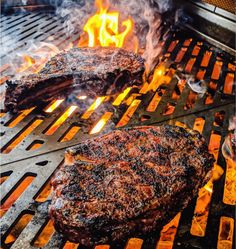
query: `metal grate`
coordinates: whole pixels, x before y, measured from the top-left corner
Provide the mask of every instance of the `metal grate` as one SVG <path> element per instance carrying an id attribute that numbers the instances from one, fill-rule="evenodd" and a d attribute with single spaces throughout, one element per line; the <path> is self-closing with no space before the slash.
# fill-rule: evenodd
<path id="1" fill-rule="evenodd" d="M 225 1 L 217 0 L 202 0 L 205 2 L 211 4 L 215 6 L 223 9 L 228 11 L 232 13 L 235 13 L 235 2 L 232 0 L 223 0 Z"/>
<path id="2" fill-rule="evenodd" d="M 110 248 L 155 248 L 159 249 L 168 248 L 223 248 L 226 244 L 232 249 L 235 243 L 233 239 L 235 202 L 233 191 L 226 191 L 225 184 L 230 178 L 229 169 L 233 168 L 230 163 L 226 164 L 220 149 L 227 133 L 229 122 L 229 117 L 234 114 L 234 82 L 235 66 L 234 57 L 225 53 L 196 37 L 187 30 L 179 30 L 168 40 L 162 62 L 156 69 L 157 80 L 149 79 L 149 84 L 145 83 L 141 90 L 137 88 L 129 88 L 116 96 L 105 96 L 94 99 L 79 96 L 77 100 L 56 100 L 47 106 L 26 110 L 17 115 L 13 116 L 2 111 L 0 115 L 1 121 L 1 156 L 2 160 L 1 171 L 1 220 L 2 248 L 78 248 L 76 244 L 70 243 L 55 231 L 47 215 L 47 207 L 50 202 L 50 187 L 49 182 L 52 175 L 63 160 L 64 149 L 92 136 L 104 133 L 115 128 L 120 128 L 127 125 L 154 124 L 166 123 L 189 127 L 201 131 L 217 161 L 216 170 L 218 177 L 213 183 L 200 191 L 199 198 L 193 201 L 189 207 L 176 217 L 173 222 L 160 233 L 153 234 L 146 238 L 132 238 L 126 244 L 112 244 Z M 71 41 L 77 45 L 79 33 L 66 38 L 61 21 L 50 15 L 41 13 L 35 14 L 28 13 L 23 15 L 7 16 L 2 17 L 5 35 L 11 30 L 19 33 L 18 43 L 14 45 L 8 53 L 15 53 L 23 46 L 25 41 L 33 38 L 42 41 L 52 35 L 56 36 L 55 43 L 61 49 Z M 207 81 L 208 92 L 201 96 L 193 92 L 186 81 L 176 79 L 175 72 L 182 72 Z M 8 75 L 10 68 L 3 64 L 2 77 L 2 83 Z M 7 64 L 4 54 L 2 54 L 3 62 Z M 110 246 L 99 246 L 104 249 Z M 205 205 L 201 206 L 202 201 Z"/>

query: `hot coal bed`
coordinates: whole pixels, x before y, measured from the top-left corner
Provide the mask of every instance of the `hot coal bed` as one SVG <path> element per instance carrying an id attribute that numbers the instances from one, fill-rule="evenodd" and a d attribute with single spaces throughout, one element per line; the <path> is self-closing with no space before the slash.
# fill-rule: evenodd
<path id="1" fill-rule="evenodd" d="M 211 249 L 234 248 L 235 196 L 234 183 L 235 161 L 224 156 L 225 139 L 229 133 L 230 119 L 235 113 L 235 51 L 232 47 L 231 33 L 227 29 L 223 31 L 226 36 L 227 43 L 222 43 L 222 37 L 216 38 L 217 31 L 212 33 L 212 29 L 204 27 L 205 22 L 201 16 L 201 27 L 197 26 L 195 21 L 177 26 L 165 42 L 163 55 L 153 75 L 142 88 L 130 87 L 116 95 L 93 98 L 83 96 L 67 99 L 56 99 L 44 106 L 33 107 L 12 115 L 3 109 L 4 91 L 4 84 L 10 76 L 10 66 L 6 58 L 25 47 L 26 41 L 33 39 L 41 42 L 50 40 L 50 36 L 54 36 L 53 44 L 61 51 L 69 44 L 77 45 L 80 34 L 75 30 L 69 38 L 62 27 L 62 20 L 53 14 L 53 6 L 48 6 L 46 1 L 38 1 L 22 8 L 20 0 L 18 6 L 5 6 L 6 14 L 2 15 L 2 43 L 7 44 L 8 54 L 2 52 L 1 79 L 1 182 L 1 248 L 82 248 L 82 246 L 65 240 L 62 235 L 56 232 L 48 215 L 51 193 L 50 180 L 57 168 L 62 164 L 65 149 L 91 137 L 107 133 L 109 131 L 127 126 L 170 124 L 197 130 L 203 135 L 209 146 L 209 150 L 216 159 L 214 174 L 210 182 L 199 191 L 199 195 L 182 213 L 177 215 L 162 231 L 138 238 L 131 238 L 124 244 L 113 243 L 94 247 L 99 249 L 116 248 L 155 248 L 160 249 L 169 248 L 192 248 Z M 194 5 L 192 16 L 203 12 L 221 19 L 227 14 L 230 7 L 212 5 L 201 3 Z M 35 72 L 37 61 L 17 69 L 20 74 L 22 71 Z M 232 23 L 231 13 L 224 20 L 223 26 Z M 18 34 L 18 43 L 10 39 L 12 33 Z M 192 78 L 206 85 L 191 84 Z M 208 35 L 202 32 L 209 31 Z"/>

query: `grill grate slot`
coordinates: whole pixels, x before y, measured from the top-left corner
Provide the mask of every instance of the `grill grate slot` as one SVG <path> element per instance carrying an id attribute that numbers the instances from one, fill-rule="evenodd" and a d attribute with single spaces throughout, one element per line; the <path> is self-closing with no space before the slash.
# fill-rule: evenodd
<path id="1" fill-rule="evenodd" d="M 31 221 L 34 214 L 34 213 L 26 211 L 24 212 L 22 212 L 22 213 L 18 218 L 14 225 L 13 226 L 7 233 L 7 235 L 5 239 L 4 243 L 6 246 L 6 248 L 11 248 L 9 247 L 13 244 L 30 221 Z"/>
<path id="2" fill-rule="evenodd" d="M 32 241 L 32 245 L 37 248 L 43 248 L 49 241 L 55 231 L 54 227 L 53 226 L 52 222 L 49 218 L 43 226 L 39 232 L 39 234 L 35 236 L 37 237 Z"/>
<path id="3" fill-rule="evenodd" d="M 36 175 L 34 174 L 26 173 L 19 182 L 18 181 L 12 190 L 10 190 L 10 191 L 6 197 L 2 200 L 0 210 L 0 217 L 2 217 L 7 211 L 15 202 L 26 189 L 32 182 L 35 179 Z"/>

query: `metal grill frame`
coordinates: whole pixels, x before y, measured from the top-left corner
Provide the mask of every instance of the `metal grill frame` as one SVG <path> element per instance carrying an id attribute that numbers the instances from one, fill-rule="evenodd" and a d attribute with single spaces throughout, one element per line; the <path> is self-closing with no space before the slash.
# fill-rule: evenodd
<path id="1" fill-rule="evenodd" d="M 90 137 L 88 131 L 104 110 L 101 106 L 91 117 L 89 121 L 78 120 L 78 118 L 85 109 L 79 110 L 67 121 L 62 125 L 54 135 L 50 136 L 42 135 L 42 133 L 66 107 L 63 106 L 50 115 L 40 113 L 40 110 L 36 110 L 25 118 L 14 128 L 9 128 L 3 125 L 12 117 L 8 114 L 1 119 L 1 130 L 4 134 L 1 140 L 1 145 L 4 145 L 23 129 L 30 121 L 36 117 L 42 117 L 46 120 L 39 127 L 9 154 L 1 155 L 2 164 L 1 169 L 2 176 L 9 175 L 8 179 L 0 186 L 1 198 L 2 203 L 11 194 L 16 185 L 22 178 L 26 174 L 32 174 L 36 175 L 35 179 L 14 204 L 1 219 L 1 223 L 2 243 L 7 235 L 9 230 L 14 226 L 15 222 L 22 213 L 27 212 L 34 214 L 33 218 L 19 236 L 11 248 L 37 248 L 32 246 L 32 242 L 45 224 L 48 219 L 47 212 L 47 207 L 50 202 L 50 195 L 45 203 L 38 203 L 34 200 L 37 195 L 42 189 L 63 160 L 65 148 L 72 146 Z M 215 95 L 213 104 L 209 105 L 204 105 L 205 96 L 197 99 L 193 109 L 185 111 L 183 109 L 187 97 L 191 89 L 187 85 L 177 103 L 173 114 L 168 116 L 163 116 L 162 112 L 166 105 L 172 101 L 171 96 L 178 79 L 173 79 L 162 97 L 157 109 L 154 113 L 147 112 L 146 108 L 155 93 L 151 92 L 138 97 L 142 102 L 129 122 L 128 126 L 143 125 L 157 125 L 165 123 L 173 124 L 177 121 L 184 123 L 191 128 L 196 117 L 204 117 L 206 122 L 203 133 L 203 135 L 208 143 L 211 131 L 215 131 L 221 134 L 221 146 L 227 133 L 229 117 L 235 113 L 235 109 L 234 105 L 235 101 L 233 95 L 229 96 L 223 95 L 222 91 L 224 75 L 222 74 L 218 82 L 218 87 Z M 225 174 L 219 181 L 214 184 L 214 191 L 207 225 L 206 236 L 202 238 L 193 236 L 189 233 L 195 205 L 196 199 L 192 201 L 188 208 L 183 211 L 174 244 L 174 248 L 199 248 L 203 249 L 216 248 L 219 220 L 222 215 L 229 217 L 234 217 L 235 207 L 223 204 L 222 199 Z M 84 127 L 82 128 L 71 141 L 63 143 L 57 142 L 60 136 L 66 131 L 69 126 L 75 122 Z M 116 108 L 117 112 L 113 119 L 108 122 L 103 133 L 115 128 L 114 126 L 128 107 L 123 105 Z M 62 236 L 55 232 L 52 237 L 44 248 L 62 248 L 65 242 Z M 211 59 L 211 64 L 205 76 L 209 77 L 213 67 L 213 63 L 219 54 L 224 56 L 224 67 L 234 57 L 214 48 L 215 53 Z M 148 238 L 144 238 L 143 248 L 149 249 L 154 248 L 158 240 L 158 233 L 152 235 Z M 219 111 L 225 111 L 225 119 L 222 127 L 217 127 L 213 125 L 214 121 L 214 114 Z M 27 151 L 25 150 L 32 141 L 37 139 L 45 141 L 44 145 L 39 149 L 35 151 Z M 176 36 L 180 41 L 171 55 L 173 61 L 187 36 L 186 29 L 182 38 L 183 31 L 180 31 L 180 37 Z M 60 21 L 52 19 L 49 25 L 46 29 L 56 26 L 56 31 L 62 31 Z M 20 46 L 23 46 L 25 38 L 35 38 L 36 34 L 29 31 L 28 36 L 22 38 L 22 43 L 17 44 L 16 50 L 12 51 L 14 54 Z M 218 164 L 225 170 L 226 168 L 225 161 L 220 150 L 218 160 Z M 26 23 L 30 22 L 29 17 L 33 15 L 32 19 L 39 17 L 44 20 L 41 14 L 25 14 L 27 19 Z M 5 18 L 14 20 L 13 24 L 21 19 L 18 15 Z M 187 59 L 190 55 L 190 51 L 188 51 L 182 61 L 182 66 L 186 63 Z M 67 39 L 75 42 L 78 38 L 78 33 Z M 142 122 L 140 120 L 143 115 L 151 117 L 149 120 Z M 205 50 L 211 48 L 210 44 L 204 42 Z M 194 38 L 197 39 L 190 45 L 189 49 L 191 51 L 198 38 Z M 118 248 L 116 247 L 124 248 L 124 245 L 112 245 L 111 247 Z M 43 40 L 47 35 L 43 34 L 37 38 Z M 42 161 L 47 161 L 46 166 L 39 166 Z M 113 108 L 110 101 L 105 108 Z M 62 32 L 60 41 L 63 41 L 63 32 Z M 6 245 L 2 244 L 3 248 L 9 248 Z M 90 105 L 86 104 L 83 108 L 87 108 Z M 203 51 L 201 51 L 200 57 L 201 59 Z M 199 67 L 200 59 L 197 66 Z"/>

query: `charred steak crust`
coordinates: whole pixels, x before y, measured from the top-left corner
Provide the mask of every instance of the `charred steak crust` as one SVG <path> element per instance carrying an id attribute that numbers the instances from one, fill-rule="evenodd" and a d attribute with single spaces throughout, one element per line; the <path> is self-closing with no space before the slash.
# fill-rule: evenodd
<path id="1" fill-rule="evenodd" d="M 71 93 L 87 95 L 94 97 L 95 96 L 119 93 L 127 86 L 138 85 L 142 84 L 142 78 L 144 70 L 144 61 L 141 56 L 127 51 L 120 48 L 104 48 L 98 47 L 96 48 L 75 48 L 68 51 L 60 53 L 50 59 L 39 73 L 25 76 L 18 80 L 8 80 L 5 101 L 5 105 L 6 109 L 15 112 L 21 109 L 27 108 L 31 106 L 50 101 L 58 97 L 65 97 Z"/>
<path id="2" fill-rule="evenodd" d="M 203 186 L 209 179 L 214 160 L 212 155 L 208 153 L 208 148 L 202 136 L 197 132 L 177 127 L 164 125 L 159 127 L 139 127 L 113 131 L 109 134 L 82 142 L 78 146 L 67 149 L 65 157 L 65 163 L 57 172 L 52 181 L 52 202 L 48 210 L 57 230 L 62 233 L 71 241 L 80 243 L 89 246 L 99 243 L 106 243 L 110 241 L 124 240 L 131 236 L 139 236 L 160 228 L 174 217 L 178 212 L 182 211 L 197 194 L 199 188 Z"/>

